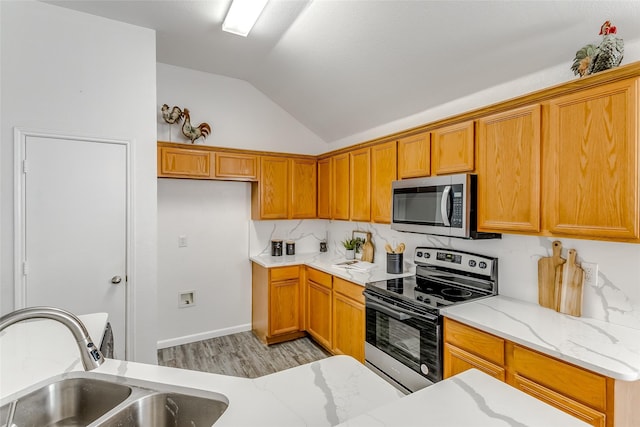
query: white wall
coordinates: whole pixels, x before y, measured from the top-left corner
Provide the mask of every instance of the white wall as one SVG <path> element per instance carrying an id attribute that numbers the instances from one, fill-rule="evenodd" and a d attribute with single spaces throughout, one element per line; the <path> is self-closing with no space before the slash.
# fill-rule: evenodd
<path id="1" fill-rule="evenodd" d="M 160 348 L 251 329 L 251 272 L 249 258 L 250 231 L 250 183 L 159 179 L 158 184 L 158 309 L 160 314 L 157 329 Z M 159 140 L 190 143 L 181 133 L 179 125 L 168 125 L 159 115 L 161 104 L 190 109 L 193 124 L 208 122 L 214 131 L 204 142 L 199 139 L 198 144 L 267 151 L 313 154 L 323 151 L 326 144 L 250 84 L 241 80 L 159 63 L 157 67 L 157 116 Z M 188 308 L 177 308 L 178 294 L 182 290 L 196 290 L 196 306 Z M 188 235 L 189 247 L 179 249 L 177 245 L 179 235 Z"/>
<path id="2" fill-rule="evenodd" d="M 2 108 L 0 141 L 1 165 L 1 274 L 0 280 L 1 312 L 5 313 L 14 309 L 13 251 L 13 128 L 17 127 L 50 131 L 58 133 L 132 140 L 134 216 L 133 223 L 134 261 L 129 270 L 130 285 L 134 290 L 134 318 L 130 319 L 136 339 L 129 358 L 133 360 L 156 363 L 156 305 L 148 302 L 156 300 L 156 158 L 155 33 L 150 30 L 69 10 L 44 3 L 31 1 L 10 2 L 1 1 L 1 100 Z M 90 298 L 89 294 L 78 298 Z"/>
<path id="3" fill-rule="evenodd" d="M 370 140 L 422 125 L 513 98 L 542 89 L 577 79 L 569 69 L 573 59 L 571 55 L 565 63 L 519 78 L 455 100 L 436 107 L 368 130 L 336 141 L 329 141 L 327 151 L 335 150 L 340 148 Z M 622 65 L 640 60 L 640 40 L 625 40 L 625 51 Z M 473 78 L 471 70 L 469 78 Z"/>
<path id="4" fill-rule="evenodd" d="M 318 154 L 326 151 L 326 144 L 319 137 L 303 126 L 289 114 L 246 81 L 231 78 L 159 63 L 157 67 L 158 88 L 157 86 L 158 114 L 163 104 L 189 108 L 192 124 L 197 125 L 206 121 L 212 128 L 212 133 L 205 140 L 199 139 L 196 144 L 279 152 L 291 152 L 303 154 Z M 160 118 L 158 128 L 158 139 L 162 141 L 191 142 L 181 134 L 180 125 L 169 125 Z"/>
<path id="5" fill-rule="evenodd" d="M 158 308 L 159 316 L 157 326 L 159 348 L 167 347 L 251 329 L 251 270 L 248 258 L 250 211 L 250 184 L 242 182 L 208 181 L 169 179 L 158 179 Z M 185 291 L 195 291 L 195 305 L 179 309 L 179 294 Z M 183 235 L 187 240 L 187 247 L 179 247 L 178 240 Z"/>

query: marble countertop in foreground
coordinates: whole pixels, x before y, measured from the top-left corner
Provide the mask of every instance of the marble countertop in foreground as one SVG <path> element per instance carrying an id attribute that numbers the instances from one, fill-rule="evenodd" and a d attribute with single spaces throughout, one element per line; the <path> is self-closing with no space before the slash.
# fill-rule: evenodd
<path id="1" fill-rule="evenodd" d="M 35 319 L 30 321 L 25 321 L 14 324 L 0 332 L 0 398 L 25 388 L 30 385 L 55 375 L 66 372 L 83 370 L 78 347 L 73 336 L 65 326 L 56 321 L 48 319 Z M 108 319 L 107 313 L 94 313 L 78 316 L 85 326 L 94 342 L 99 348 Z"/>
<path id="2" fill-rule="evenodd" d="M 266 268 L 279 267 L 297 265 L 307 265 L 330 274 L 341 278 L 364 286 L 366 283 L 393 278 L 409 276 L 415 274 L 415 265 L 409 263 L 405 263 L 405 269 L 402 274 L 387 274 L 385 265 L 377 265 L 369 271 L 363 272 L 353 269 L 334 267 L 333 265 L 346 260 L 338 255 L 326 252 L 328 253 L 314 253 L 277 256 L 263 255 L 251 256 L 250 260 Z"/>
<path id="3" fill-rule="evenodd" d="M 556 409 L 498 380 L 475 369 L 471 369 L 416 392 L 396 402 L 373 410 L 345 422 L 339 427 L 408 427 L 417 426 L 457 427 L 466 426 L 499 427 L 515 426 L 526 427 L 584 427 L 589 425 L 582 421 Z"/>
<path id="4" fill-rule="evenodd" d="M 640 379 L 640 330 L 587 318 L 570 316 L 532 303 L 525 302 L 502 296 L 496 296 L 450 307 L 442 310 L 444 316 L 461 322 L 573 364 L 615 379 L 627 381 L 636 381 Z"/>
<path id="5" fill-rule="evenodd" d="M 435 426 L 480 425 L 487 427 L 498 427 L 507 425 L 580 427 L 586 425 L 578 420 L 478 371 L 468 371 L 410 395 L 405 396 L 356 360 L 348 356 L 335 356 L 255 379 L 251 379 L 110 359 L 91 372 L 220 393 L 230 401 L 228 408 L 216 423 L 214 427 L 259 426 L 390 426 L 431 425 Z M 55 322 L 38 320 L 14 325 L 0 333 L 1 364 L 0 406 L 42 385 L 47 378 L 83 370 L 75 343 L 66 329 Z M 106 314 L 79 316 L 86 323 L 91 334 L 99 336 L 106 322 Z M 42 351 L 41 344 L 52 345 L 46 353 Z"/>

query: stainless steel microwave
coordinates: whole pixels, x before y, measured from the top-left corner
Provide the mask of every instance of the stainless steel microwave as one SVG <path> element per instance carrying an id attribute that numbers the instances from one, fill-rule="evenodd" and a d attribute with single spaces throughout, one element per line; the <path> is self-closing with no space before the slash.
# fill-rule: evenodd
<path id="1" fill-rule="evenodd" d="M 457 174 L 395 181 L 392 184 L 392 217 L 391 228 L 400 231 L 472 239 L 500 238 L 501 234 L 493 233 L 479 233 L 476 228 L 477 222 L 477 176 L 473 174 Z"/>

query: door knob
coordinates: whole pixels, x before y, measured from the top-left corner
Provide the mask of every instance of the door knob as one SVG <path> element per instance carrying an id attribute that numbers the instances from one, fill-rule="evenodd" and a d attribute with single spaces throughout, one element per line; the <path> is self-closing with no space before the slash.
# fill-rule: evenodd
<path id="1" fill-rule="evenodd" d="M 121 277 L 116 275 L 112 277 L 111 282 L 113 284 L 117 284 L 121 283 L 122 279 Z"/>

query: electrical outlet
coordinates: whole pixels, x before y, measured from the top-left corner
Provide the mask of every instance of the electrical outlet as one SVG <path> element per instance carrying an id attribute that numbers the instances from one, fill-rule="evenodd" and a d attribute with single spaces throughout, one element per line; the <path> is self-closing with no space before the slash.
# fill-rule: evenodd
<path id="1" fill-rule="evenodd" d="M 598 263 L 592 263 L 584 262 L 580 265 L 584 272 L 584 286 L 597 287 L 598 285 Z"/>
<path id="2" fill-rule="evenodd" d="M 188 240 L 186 235 L 180 235 L 178 238 L 178 247 L 187 247 L 188 245 Z"/>

